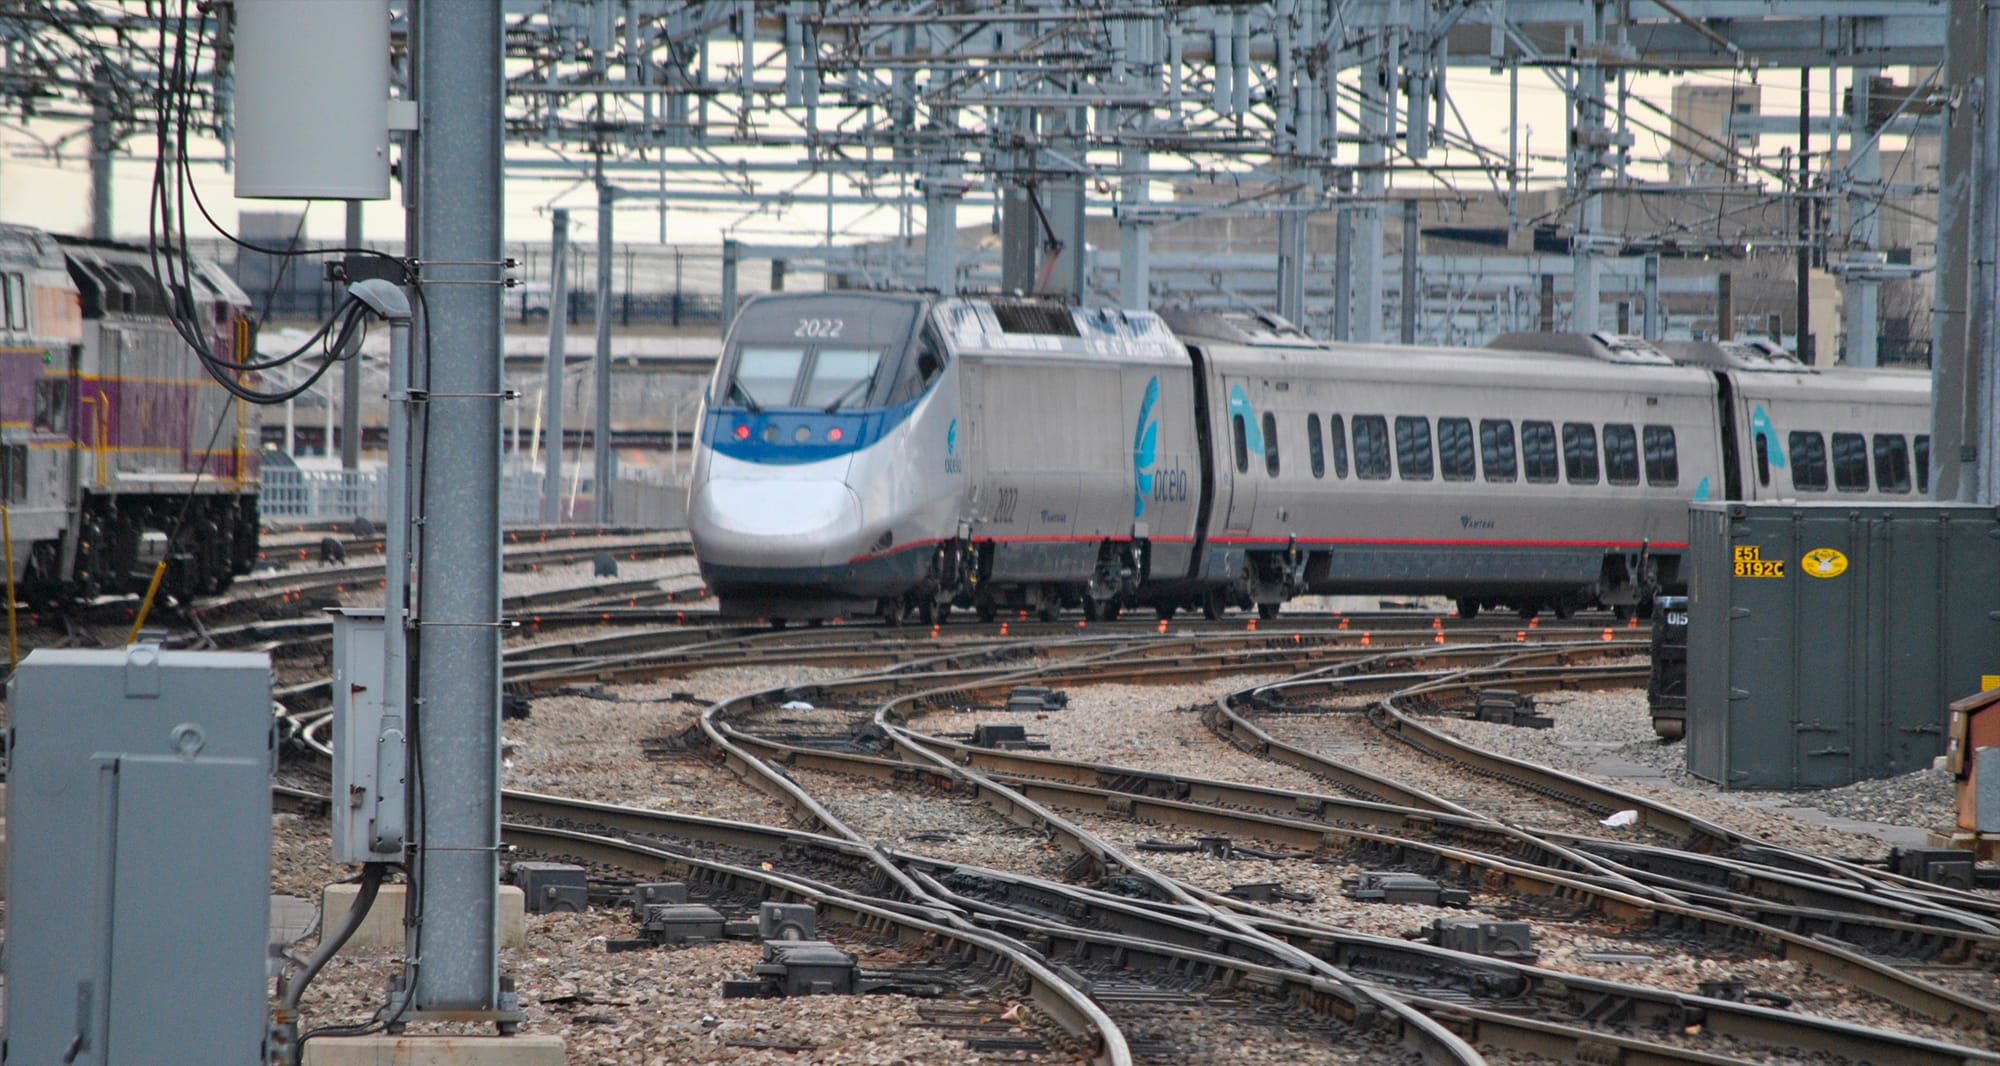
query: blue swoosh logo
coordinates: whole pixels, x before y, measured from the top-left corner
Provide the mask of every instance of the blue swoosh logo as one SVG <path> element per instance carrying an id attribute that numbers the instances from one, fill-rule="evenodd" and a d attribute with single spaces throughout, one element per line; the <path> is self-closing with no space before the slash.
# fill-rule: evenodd
<path id="1" fill-rule="evenodd" d="M 1133 455 L 1135 479 L 1135 519 L 1143 515 L 1147 497 L 1152 490 L 1154 479 L 1151 468 L 1155 462 L 1158 430 L 1158 421 L 1151 416 L 1159 397 L 1159 380 L 1155 375 L 1149 382 L 1143 397 L 1136 422 Z"/>

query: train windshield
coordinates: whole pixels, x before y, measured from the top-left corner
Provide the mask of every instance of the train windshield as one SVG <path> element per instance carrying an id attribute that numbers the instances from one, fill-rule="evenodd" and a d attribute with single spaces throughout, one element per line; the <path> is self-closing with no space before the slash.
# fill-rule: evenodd
<path id="1" fill-rule="evenodd" d="M 829 413 L 873 407 L 900 400 L 900 371 L 917 328 L 922 298 L 820 294 L 761 298 L 745 308 L 731 332 L 729 351 L 724 353 L 724 402 L 756 411 L 768 408 L 810 409 Z"/>

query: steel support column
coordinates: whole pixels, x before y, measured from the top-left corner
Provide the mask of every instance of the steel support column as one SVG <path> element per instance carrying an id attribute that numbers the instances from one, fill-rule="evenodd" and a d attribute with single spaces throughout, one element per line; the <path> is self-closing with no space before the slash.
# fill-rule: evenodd
<path id="1" fill-rule="evenodd" d="M 597 181 L 598 203 L 595 324 L 596 338 L 594 369 L 594 518 L 599 525 L 610 525 L 614 517 L 615 452 L 612 446 L 611 415 L 611 352 L 613 229 L 615 189 L 600 173 Z"/>
<path id="2" fill-rule="evenodd" d="M 427 323 L 427 404 L 423 420 L 422 537 L 419 567 L 419 680 L 416 700 L 419 836 L 411 863 L 415 1008 L 424 1011 L 489 1011 L 499 1007 L 497 896 L 500 655 L 500 531 L 498 501 L 501 384 L 502 26 L 500 5 L 442 0 L 414 0 L 414 83 L 419 112 L 416 247 L 422 265 Z"/>
<path id="3" fill-rule="evenodd" d="M 1882 193 L 1879 148 L 1880 129 L 1869 120 L 1871 80 L 1877 72 L 1872 68 L 1855 68 L 1852 73 L 1852 105 L 1850 161 L 1843 190 L 1850 217 L 1845 306 L 1846 363 L 1854 367 L 1877 367 L 1880 329 L 1878 312 L 1880 255 L 1877 250 L 1879 198 Z"/>
<path id="4" fill-rule="evenodd" d="M 541 520 L 552 525 L 562 520 L 562 460 L 565 449 L 564 407 L 568 294 L 568 241 L 569 211 L 558 207 L 552 211 L 551 277 L 549 303 L 549 353 L 546 367 L 543 416 L 545 448 L 541 509 Z"/>

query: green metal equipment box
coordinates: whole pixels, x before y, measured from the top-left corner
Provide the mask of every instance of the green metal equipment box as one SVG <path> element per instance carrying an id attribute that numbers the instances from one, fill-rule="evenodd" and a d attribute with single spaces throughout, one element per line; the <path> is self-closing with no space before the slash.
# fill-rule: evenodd
<path id="1" fill-rule="evenodd" d="M 1949 703 L 1981 688 L 1982 675 L 2000 673 L 2000 508 L 1957 504 L 1828 504 L 1699 502 L 1691 505 L 1686 764 L 1691 773 L 1729 788 L 1804 789 L 1832 787 L 1919 770 L 1943 752 Z"/>

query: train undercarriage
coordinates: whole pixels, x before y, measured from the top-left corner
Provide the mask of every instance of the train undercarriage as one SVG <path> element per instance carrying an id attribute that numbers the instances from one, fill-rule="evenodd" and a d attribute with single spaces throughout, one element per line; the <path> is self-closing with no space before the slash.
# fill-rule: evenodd
<path id="1" fill-rule="evenodd" d="M 1650 616 L 1653 597 L 1679 589 L 1679 555 L 1653 553 L 1646 549 L 1604 553 L 1596 562 L 1596 574 L 1586 578 L 1575 564 L 1567 572 L 1513 573 L 1498 581 L 1434 574 L 1393 585 L 1376 580 L 1357 582 L 1336 576 L 1329 552 L 1305 550 L 1293 542 L 1278 550 L 1244 552 L 1227 577 L 1157 579 L 1149 573 L 1148 544 L 1142 540 L 1101 542 L 1094 571 L 1088 581 L 994 577 L 992 542 L 952 538 L 935 546 L 924 581 L 900 595 L 877 600 L 874 612 L 893 625 L 912 618 L 939 625 L 961 610 L 987 622 L 1015 613 L 1053 621 L 1063 610 L 1081 610 L 1086 620 L 1114 620 L 1131 610 L 1151 610 L 1159 619 L 1170 619 L 1185 611 L 1214 620 L 1233 610 L 1254 611 L 1264 620 L 1276 618 L 1285 602 L 1301 595 L 1377 594 L 1436 595 L 1451 601 L 1460 617 L 1470 619 L 1485 612 L 1506 611 L 1525 619 L 1547 612 L 1562 620 L 1584 610 L 1610 610 L 1619 620 Z"/>
<path id="2" fill-rule="evenodd" d="M 162 558 L 168 562 L 161 590 L 178 600 L 221 593 L 256 564 L 260 520 L 254 499 L 234 495 L 125 494 L 87 496 L 74 529 L 63 537 L 37 541 L 31 546 L 18 591 L 21 600 L 49 609 L 104 596 L 145 593 Z"/>

